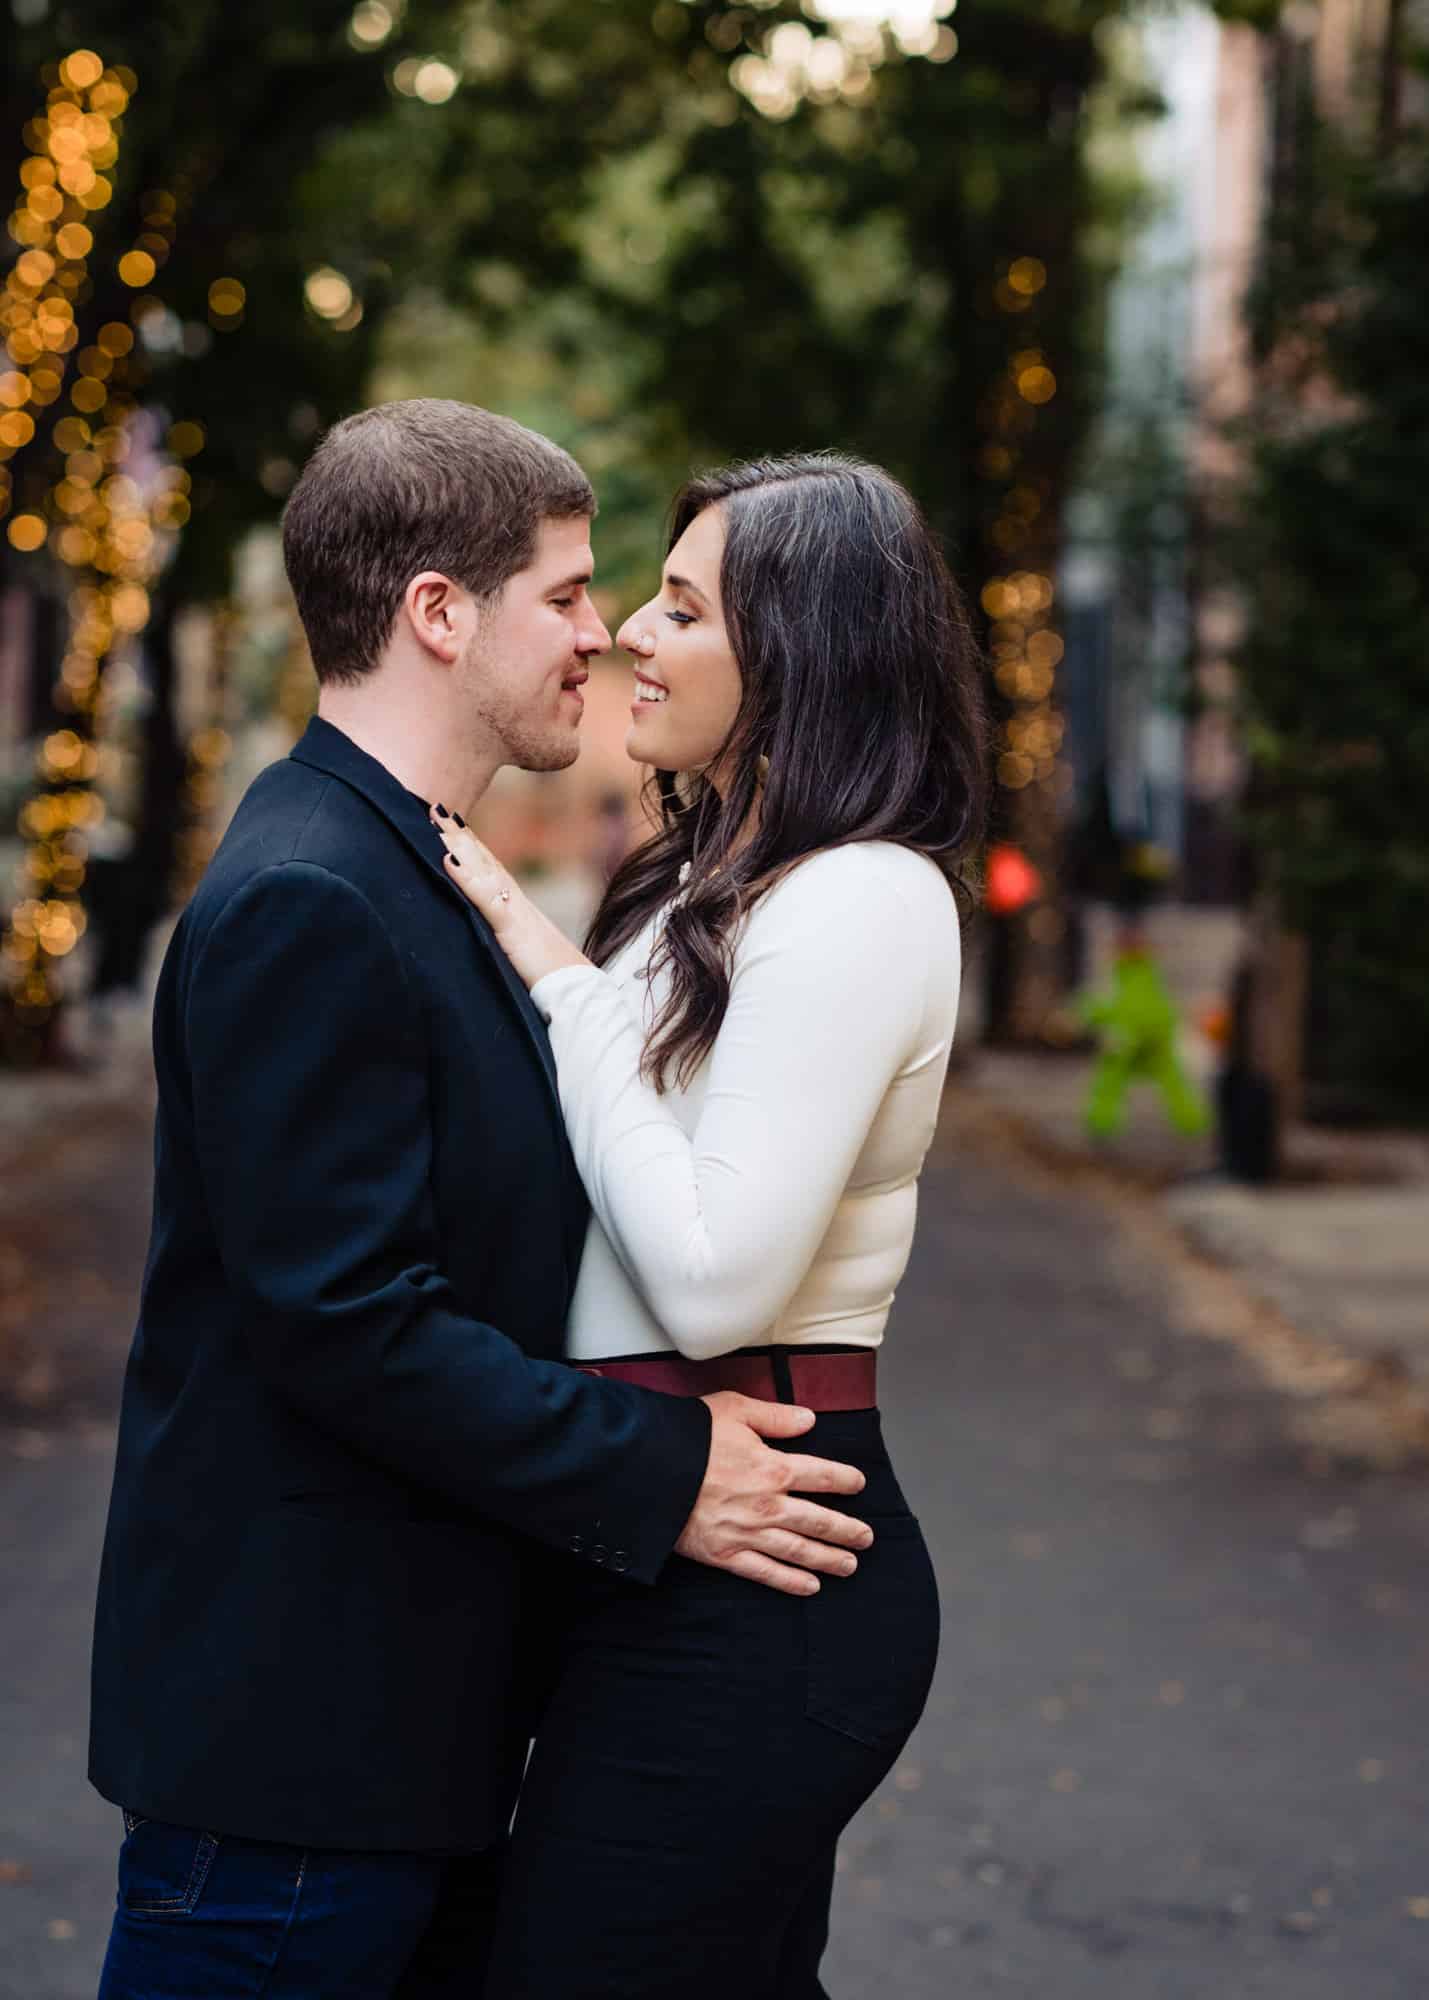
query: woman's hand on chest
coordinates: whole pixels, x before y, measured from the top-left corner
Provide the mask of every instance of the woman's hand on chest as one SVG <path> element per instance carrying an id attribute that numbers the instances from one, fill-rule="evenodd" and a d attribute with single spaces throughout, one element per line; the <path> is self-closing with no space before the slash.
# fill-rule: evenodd
<path id="1" fill-rule="evenodd" d="M 488 923 L 496 939 L 528 989 L 551 972 L 569 966 L 583 966 L 590 963 L 571 940 L 533 903 L 510 873 L 458 817 L 439 804 L 433 807 L 429 816 L 446 849 L 446 873 Z"/>

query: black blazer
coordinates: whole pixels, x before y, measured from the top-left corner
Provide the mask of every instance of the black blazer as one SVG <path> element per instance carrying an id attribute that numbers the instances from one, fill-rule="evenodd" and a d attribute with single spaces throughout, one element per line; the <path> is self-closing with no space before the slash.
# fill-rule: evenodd
<path id="1" fill-rule="evenodd" d="M 485 1846 L 502 1828 L 520 1748 L 512 1651 L 521 1536 L 651 1582 L 683 1526 L 703 1476 L 710 1430 L 705 1406 L 585 1376 L 559 1360 L 587 1211 L 562 1128 L 545 1028 L 487 928 L 445 877 L 424 804 L 338 730 L 317 719 L 289 758 L 256 779 L 175 933 L 155 998 L 156 1176 L 151 1246 L 125 1384 L 94 1644 L 91 1777 L 101 1794 L 138 1813 L 230 1834 L 316 1846 L 457 1852 Z"/>

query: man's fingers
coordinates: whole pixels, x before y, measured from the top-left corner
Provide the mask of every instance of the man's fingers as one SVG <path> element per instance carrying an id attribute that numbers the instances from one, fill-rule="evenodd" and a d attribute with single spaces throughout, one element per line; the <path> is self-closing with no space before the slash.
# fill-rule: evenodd
<path id="1" fill-rule="evenodd" d="M 736 1418 L 762 1437 L 779 1438 L 798 1436 L 809 1430 L 815 1422 L 815 1413 L 801 1406 L 776 1403 L 745 1396 L 733 1391 L 718 1391 L 703 1399 L 717 1415 Z"/>
<path id="2" fill-rule="evenodd" d="M 713 1565 L 756 1583 L 767 1586 L 786 1594 L 806 1597 L 817 1593 L 820 1588 L 818 1578 L 806 1570 L 791 1567 L 753 1550 L 742 1550 L 737 1554 Z"/>
<path id="3" fill-rule="evenodd" d="M 754 1537 L 758 1552 L 774 1558 L 780 1562 L 839 1578 L 851 1576 L 857 1568 L 857 1558 L 846 1548 L 834 1547 L 823 1541 L 810 1539 L 781 1529 L 771 1529 L 759 1533 Z"/>
<path id="4" fill-rule="evenodd" d="M 787 1490 L 794 1492 L 825 1492 L 852 1495 L 862 1491 L 866 1483 L 864 1475 L 856 1468 L 847 1464 L 804 1455 L 781 1455 L 788 1470 Z"/>
<path id="5" fill-rule="evenodd" d="M 848 1515 L 814 1504 L 790 1499 L 785 1504 L 777 1523 L 770 1523 L 772 1531 L 792 1533 L 804 1539 L 859 1551 L 870 1546 L 876 1537 L 868 1524 Z"/>

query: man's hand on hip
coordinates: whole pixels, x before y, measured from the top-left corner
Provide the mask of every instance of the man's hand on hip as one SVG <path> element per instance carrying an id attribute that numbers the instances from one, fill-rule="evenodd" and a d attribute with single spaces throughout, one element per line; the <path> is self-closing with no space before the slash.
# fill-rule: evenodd
<path id="1" fill-rule="evenodd" d="M 845 1577 L 858 1566 L 853 1551 L 867 1548 L 874 1538 L 867 1524 L 797 1496 L 813 1492 L 854 1495 L 866 1484 L 862 1473 L 847 1464 L 773 1449 L 762 1440 L 799 1437 L 815 1423 L 814 1413 L 799 1406 L 767 1402 L 724 1390 L 702 1398 L 713 1415 L 711 1445 L 705 1477 L 689 1519 L 675 1547 L 681 1555 L 790 1594 L 811 1595 L 820 1588 L 816 1572 Z"/>

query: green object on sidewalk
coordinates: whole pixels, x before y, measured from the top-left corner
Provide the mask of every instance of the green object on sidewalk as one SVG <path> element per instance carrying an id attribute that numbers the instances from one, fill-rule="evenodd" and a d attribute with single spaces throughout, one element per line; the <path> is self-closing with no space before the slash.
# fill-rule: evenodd
<path id="1" fill-rule="evenodd" d="M 1113 1137 L 1124 1128 L 1129 1087 L 1139 1079 L 1158 1086 L 1170 1124 L 1185 1137 L 1199 1137 L 1211 1127 L 1209 1104 L 1183 1066 L 1177 1048 L 1179 1016 L 1158 967 L 1148 951 L 1138 945 L 1118 952 L 1109 989 L 1085 996 L 1078 1005 L 1081 1018 L 1098 1033 L 1101 1051 L 1092 1073 L 1084 1115 L 1087 1131 L 1096 1139 Z"/>

